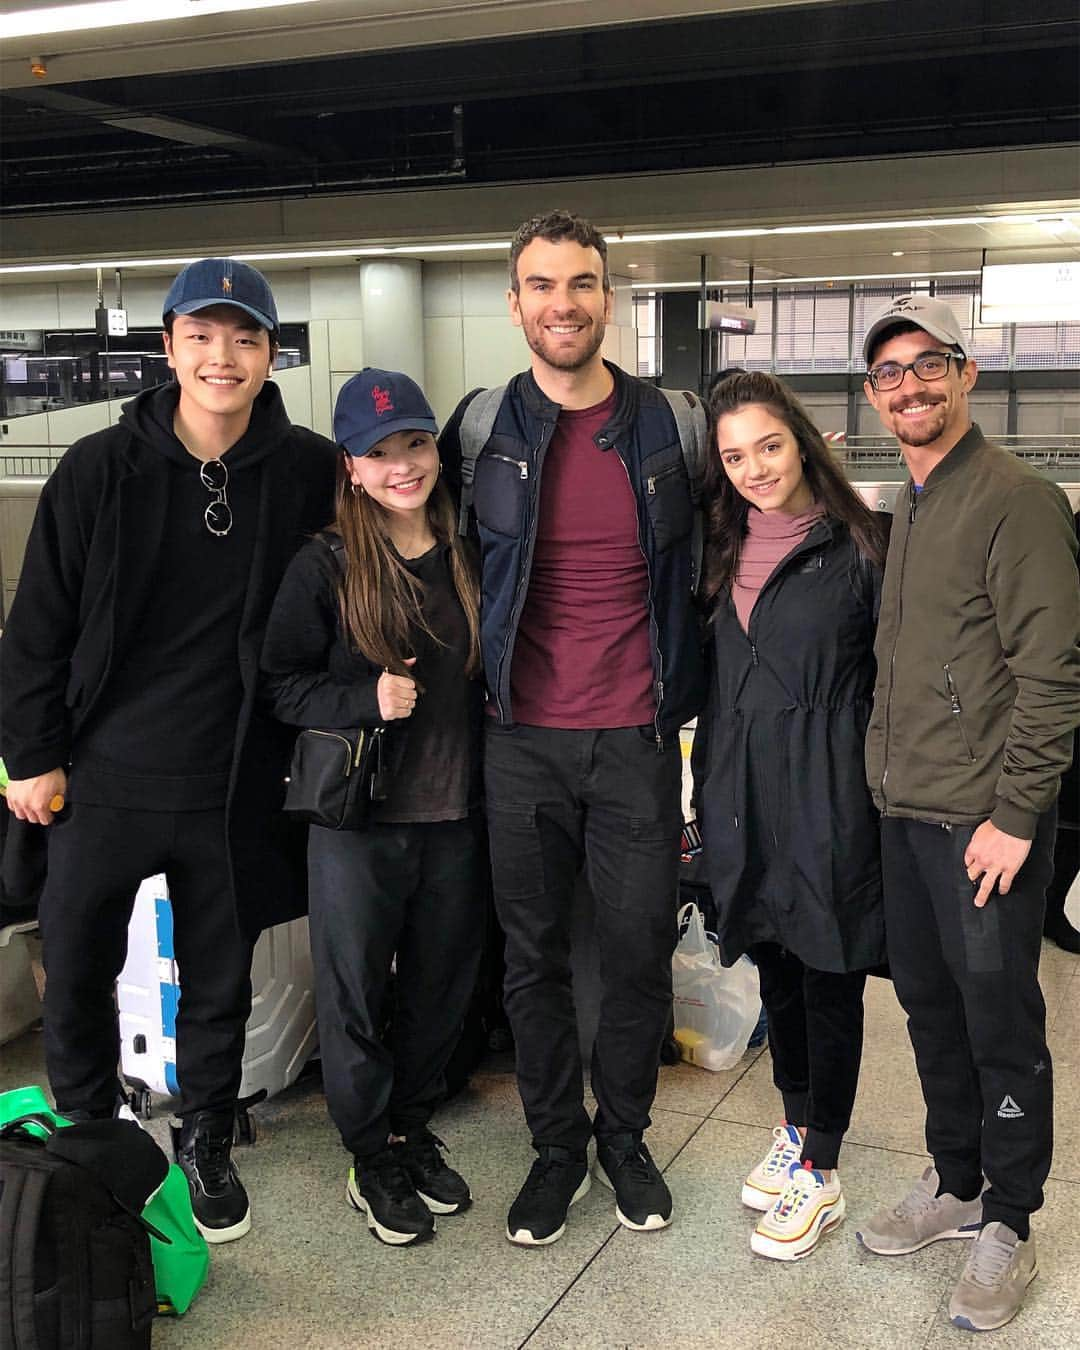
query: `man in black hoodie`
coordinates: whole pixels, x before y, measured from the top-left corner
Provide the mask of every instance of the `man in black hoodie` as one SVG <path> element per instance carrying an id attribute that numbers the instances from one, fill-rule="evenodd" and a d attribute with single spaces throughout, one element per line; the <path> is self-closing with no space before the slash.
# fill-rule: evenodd
<path id="1" fill-rule="evenodd" d="M 0 742 L 11 779 L 6 800 L 17 817 L 49 826 L 49 868 L 39 913 L 47 978 L 44 1009 L 46 1064 L 59 1111 L 78 1119 L 112 1116 L 118 1100 L 118 1032 L 111 990 L 125 959 L 127 926 L 140 879 L 164 871 L 170 886 L 182 990 L 176 1023 L 180 1127 L 173 1131 L 178 1160 L 189 1178 L 196 1221 L 211 1242 L 238 1238 L 250 1229 L 250 1205 L 229 1156 L 251 990 L 251 948 L 259 929 L 304 910 L 303 840 L 274 817 L 283 776 L 288 736 L 254 706 L 258 656 L 267 615 L 284 568 L 301 541 L 331 519 L 336 454 L 330 441 L 290 425 L 272 373 L 279 325 L 270 286 L 257 270 L 229 259 L 205 259 L 183 269 L 165 298 L 163 343 L 176 383 L 148 390 L 125 406 L 118 424 L 72 445 L 43 490 L 2 646 L 3 700 Z"/>

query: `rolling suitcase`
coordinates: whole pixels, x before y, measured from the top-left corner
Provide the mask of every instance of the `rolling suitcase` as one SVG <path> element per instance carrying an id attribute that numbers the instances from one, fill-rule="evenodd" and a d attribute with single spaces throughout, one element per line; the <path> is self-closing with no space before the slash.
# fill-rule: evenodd
<path id="1" fill-rule="evenodd" d="M 147 878 L 139 887 L 129 928 L 127 960 L 117 982 L 122 1074 L 133 1090 L 132 1106 L 147 1119 L 151 1112 L 151 1091 L 175 1097 L 179 1089 L 175 1051 L 176 1019 L 181 990 L 174 950 L 172 913 L 165 876 Z M 253 1005 L 247 1025 L 240 1092 L 239 1139 L 250 1143 L 254 1135 L 246 1107 L 277 1093 L 293 1082 L 317 1048 L 313 975 L 306 917 L 264 931 L 256 944 L 252 964 Z"/>

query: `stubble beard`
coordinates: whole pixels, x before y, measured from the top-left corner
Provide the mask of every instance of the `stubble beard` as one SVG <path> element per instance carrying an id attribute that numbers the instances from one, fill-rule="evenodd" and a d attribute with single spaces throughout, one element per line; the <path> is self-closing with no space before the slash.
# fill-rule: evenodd
<path id="1" fill-rule="evenodd" d="M 605 336 L 606 326 L 603 322 L 594 322 L 591 333 L 591 339 L 584 348 L 578 351 L 568 350 L 562 352 L 549 350 L 543 328 L 537 326 L 535 330 L 525 329 L 526 342 L 531 351 L 552 368 L 564 371 L 574 371 L 582 369 L 591 363 L 602 345 Z"/>

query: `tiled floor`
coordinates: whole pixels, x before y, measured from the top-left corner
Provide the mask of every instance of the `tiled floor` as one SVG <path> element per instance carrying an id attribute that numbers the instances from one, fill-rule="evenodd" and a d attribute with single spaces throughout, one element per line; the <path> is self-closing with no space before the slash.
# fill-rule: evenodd
<path id="1" fill-rule="evenodd" d="M 504 1214 L 532 1159 L 509 1064 L 489 1066 L 434 1123 L 477 1198 L 467 1215 L 440 1220 L 436 1241 L 413 1251 L 379 1245 L 344 1202 L 345 1161 L 314 1083 L 300 1084 L 259 1109 L 259 1143 L 237 1155 L 254 1204 L 254 1228 L 248 1239 L 214 1250 L 209 1283 L 185 1318 L 155 1325 L 157 1350 L 343 1350 L 347 1348 L 588 1350 L 792 1347 L 796 1350 L 917 1349 L 971 1344 L 971 1335 L 951 1328 L 943 1311 L 964 1255 L 962 1244 L 943 1243 L 908 1258 L 886 1260 L 861 1251 L 853 1236 L 860 1217 L 903 1192 L 924 1165 L 920 1100 L 902 1016 L 887 982 L 869 981 L 866 1050 L 857 1109 L 842 1161 L 849 1219 L 807 1260 L 784 1267 L 752 1256 L 747 1243 L 754 1218 L 738 1203 L 741 1176 L 764 1153 L 777 1112 L 767 1052 L 750 1054 L 734 1071 L 716 1074 L 685 1066 L 663 1069 L 650 1143 L 675 1195 L 676 1223 L 659 1233 L 635 1234 L 618 1227 L 607 1188 L 596 1186 L 572 1212 L 565 1239 L 546 1249 L 518 1250 L 503 1237 Z M 1080 1118 L 1080 960 L 1046 945 L 1042 961 L 1057 1089 L 1057 1151 L 1044 1209 L 1036 1220 L 1041 1270 L 1019 1318 L 987 1342 L 996 1349 L 1057 1350 L 1080 1347 L 1080 1180 L 1071 1164 Z M 0 1089 L 43 1079 L 39 1032 L 30 1032 L 1 1051 Z"/>

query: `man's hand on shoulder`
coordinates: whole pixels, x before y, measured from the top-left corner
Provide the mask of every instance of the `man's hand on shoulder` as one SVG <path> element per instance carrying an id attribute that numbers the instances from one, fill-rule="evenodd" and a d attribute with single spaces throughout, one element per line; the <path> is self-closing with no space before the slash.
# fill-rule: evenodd
<path id="1" fill-rule="evenodd" d="M 6 793 L 8 808 L 17 818 L 42 825 L 48 825 L 53 821 L 55 811 L 61 809 L 67 792 L 67 776 L 61 767 L 25 780 L 10 779 Z"/>
<path id="2" fill-rule="evenodd" d="M 1032 841 L 1005 833 L 987 819 L 975 830 L 964 856 L 964 862 L 969 880 L 973 882 L 981 881 L 974 899 L 975 906 L 981 908 L 987 903 L 996 885 L 1000 894 L 1007 894 L 1013 880 L 1028 856 Z"/>

